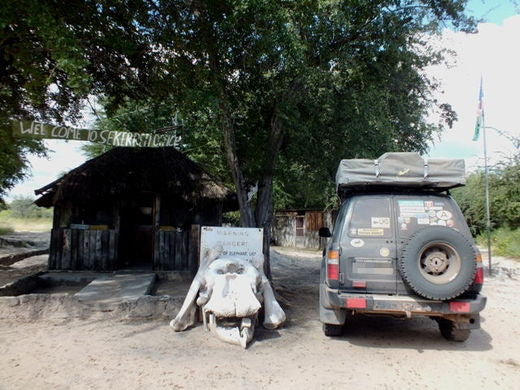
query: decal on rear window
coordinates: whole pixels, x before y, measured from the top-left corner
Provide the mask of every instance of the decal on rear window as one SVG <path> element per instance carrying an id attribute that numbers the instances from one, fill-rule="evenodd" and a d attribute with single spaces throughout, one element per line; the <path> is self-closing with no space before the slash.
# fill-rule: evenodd
<path id="1" fill-rule="evenodd" d="M 361 237 L 365 238 L 390 237 L 392 234 L 392 226 L 390 202 L 390 198 L 374 197 L 362 197 L 354 200 L 352 204 L 352 214 L 348 230 L 350 237 Z"/>
<path id="2" fill-rule="evenodd" d="M 411 234 L 420 227 L 425 227 L 426 225 L 433 226 L 437 225 L 442 226 L 455 227 L 455 223 L 453 218 L 453 214 L 451 208 L 448 203 L 431 200 L 424 200 L 402 199 L 397 201 L 398 209 L 398 220 L 399 230 L 406 235 Z"/>
<path id="3" fill-rule="evenodd" d="M 390 228 L 390 218 L 388 217 L 371 217 L 371 227 L 374 228 L 381 228 L 386 229 Z"/>
<path id="4" fill-rule="evenodd" d="M 384 229 L 366 228 L 361 228 L 357 229 L 357 234 L 360 236 L 383 236 L 384 234 Z"/>

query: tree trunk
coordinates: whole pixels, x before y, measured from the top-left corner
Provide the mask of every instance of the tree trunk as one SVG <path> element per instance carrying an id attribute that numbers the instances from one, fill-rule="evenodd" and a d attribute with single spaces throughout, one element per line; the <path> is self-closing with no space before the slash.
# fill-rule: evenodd
<path id="1" fill-rule="evenodd" d="M 263 174 L 259 181 L 259 188 L 256 205 L 254 214 L 248 198 L 248 187 L 240 165 L 236 150 L 235 130 L 228 111 L 227 100 L 222 95 L 220 106 L 220 116 L 223 135 L 223 147 L 229 169 L 230 169 L 236 189 L 240 213 L 240 223 L 242 227 L 258 227 L 263 228 L 263 250 L 265 259 L 264 264 L 264 271 L 267 277 L 271 280 L 270 257 L 269 251 L 271 235 L 271 227 L 273 216 L 272 194 L 273 188 L 273 180 L 276 163 L 281 146 L 284 134 L 283 129 L 278 118 L 276 108 L 273 111 L 269 132 L 269 139 L 264 158 L 264 165 Z"/>
<path id="2" fill-rule="evenodd" d="M 235 185 L 240 213 L 240 223 L 242 227 L 256 227 L 256 223 L 253 212 L 248 199 L 248 190 L 245 178 L 241 169 L 236 151 L 236 145 L 234 127 L 229 117 L 226 100 L 223 97 L 220 104 L 220 109 L 221 123 L 223 135 L 223 145 L 227 163 L 232 175 L 232 178 Z"/>
<path id="3" fill-rule="evenodd" d="M 270 252 L 269 252 L 271 237 L 271 227 L 273 215 L 272 194 L 272 185 L 273 177 L 266 175 L 261 180 L 263 181 L 259 185 L 256 208 L 255 210 L 257 225 L 263 229 L 263 245 L 265 261 L 264 262 L 264 272 L 270 281 L 271 280 L 270 257 Z"/>
<path id="4" fill-rule="evenodd" d="M 271 238 L 271 228 L 273 217 L 273 204 L 272 200 L 273 190 L 273 180 L 276 164 L 283 139 L 284 134 L 283 129 L 278 118 L 276 109 L 275 107 L 270 123 L 269 142 L 267 150 L 267 154 L 265 160 L 264 174 L 260 181 L 255 212 L 257 226 L 264 228 L 264 240 L 263 244 L 265 257 L 264 266 L 264 271 L 267 277 L 271 280 L 270 256 L 269 250 Z"/>

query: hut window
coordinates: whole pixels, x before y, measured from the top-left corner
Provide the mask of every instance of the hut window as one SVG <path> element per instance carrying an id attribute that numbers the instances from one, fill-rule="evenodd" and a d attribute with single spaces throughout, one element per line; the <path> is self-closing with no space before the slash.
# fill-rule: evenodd
<path id="1" fill-rule="evenodd" d="M 298 215 L 296 218 L 296 236 L 300 237 L 303 236 L 304 236 L 304 218 L 306 217 Z"/>
<path id="2" fill-rule="evenodd" d="M 113 210 L 112 205 L 107 206 L 95 205 L 89 206 L 77 206 L 72 208 L 72 213 L 70 221 L 71 224 L 102 225 L 106 225 L 109 226 L 113 225 Z"/>

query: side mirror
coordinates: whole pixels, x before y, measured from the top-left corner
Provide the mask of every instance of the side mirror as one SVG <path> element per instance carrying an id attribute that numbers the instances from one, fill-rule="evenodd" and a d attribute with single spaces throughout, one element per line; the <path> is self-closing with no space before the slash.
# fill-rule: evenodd
<path id="1" fill-rule="evenodd" d="M 327 227 L 321 227 L 319 230 L 319 237 L 325 238 L 329 238 L 333 236 L 332 235 L 329 228 Z"/>

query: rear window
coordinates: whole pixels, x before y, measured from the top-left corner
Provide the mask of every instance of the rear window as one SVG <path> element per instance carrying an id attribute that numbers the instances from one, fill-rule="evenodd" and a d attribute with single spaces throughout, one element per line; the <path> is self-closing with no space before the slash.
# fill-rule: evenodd
<path id="1" fill-rule="evenodd" d="M 392 234 L 391 222 L 390 201 L 388 198 L 359 198 L 353 203 L 352 214 L 348 231 L 350 237 L 390 237 Z"/>
<path id="2" fill-rule="evenodd" d="M 463 230 L 465 226 L 460 226 L 461 222 L 461 218 L 459 215 L 458 210 L 454 210 L 452 203 L 448 198 L 423 197 L 419 198 L 408 197 L 406 198 L 396 198 L 396 211 L 398 219 L 398 229 L 400 237 L 406 237 L 411 235 L 419 229 L 429 226 L 445 226 L 453 228 L 457 230 Z"/>

